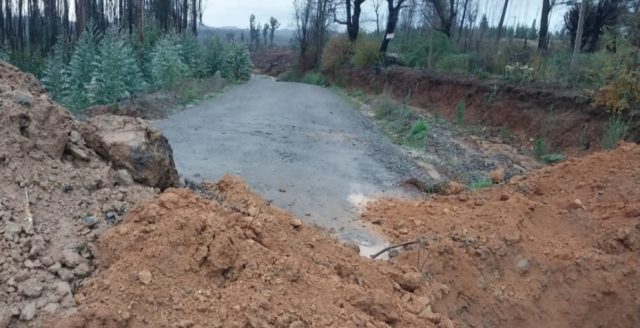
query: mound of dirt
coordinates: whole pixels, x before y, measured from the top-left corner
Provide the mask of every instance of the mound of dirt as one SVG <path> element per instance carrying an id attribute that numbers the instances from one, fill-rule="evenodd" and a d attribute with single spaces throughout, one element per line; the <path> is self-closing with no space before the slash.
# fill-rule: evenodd
<path id="1" fill-rule="evenodd" d="M 440 303 L 434 304 L 434 309 L 449 316 L 464 327 L 538 327 L 542 325 L 552 327 L 640 327 L 640 173 L 640 145 L 622 144 L 617 150 L 593 155 L 542 169 L 524 178 L 515 178 L 506 185 L 477 193 L 472 192 L 426 201 L 385 200 L 372 204 L 363 216 L 397 242 L 419 240 L 390 261 L 396 265 L 416 267 L 433 282 L 445 283 L 451 290 Z"/>
<path id="2" fill-rule="evenodd" d="M 160 131 L 153 127 L 147 122 L 139 118 L 111 115 L 100 115 L 92 118 L 83 128 L 83 135 L 88 145 L 104 158 L 109 161 L 118 169 L 123 169 L 128 171 L 136 182 L 163 190 L 170 187 L 175 187 L 179 185 L 179 176 L 173 160 L 173 152 L 167 140 Z"/>
<path id="3" fill-rule="evenodd" d="M 433 311 L 430 304 L 443 297 L 447 290 L 445 286 L 427 285 L 418 272 L 410 268 L 395 268 L 383 262 L 378 263 L 359 256 L 356 250 L 345 246 L 309 227 L 285 212 L 271 206 L 254 194 L 238 178 L 226 177 L 215 185 L 209 185 L 206 191 L 214 200 L 203 198 L 188 190 L 170 189 L 151 202 L 131 212 L 125 219 L 125 223 L 105 233 L 99 243 L 101 272 L 83 288 L 78 299 L 81 305 L 81 314 L 60 320 L 55 327 L 367 327 L 429 327 L 439 323 L 441 327 L 454 327 L 449 319 Z"/>
<path id="4" fill-rule="evenodd" d="M 94 267 L 95 240 L 101 231 L 121 220 L 124 213 L 140 200 L 151 199 L 157 190 L 134 184 L 123 184 L 124 172 L 117 172 L 91 149 L 87 147 L 80 133 L 80 126 L 69 112 L 52 101 L 34 77 L 20 72 L 12 66 L 0 62 L 0 287 L 0 327 L 43 327 L 42 318 L 53 313 L 73 312 L 75 307 L 74 292 L 84 279 L 91 275 Z"/>

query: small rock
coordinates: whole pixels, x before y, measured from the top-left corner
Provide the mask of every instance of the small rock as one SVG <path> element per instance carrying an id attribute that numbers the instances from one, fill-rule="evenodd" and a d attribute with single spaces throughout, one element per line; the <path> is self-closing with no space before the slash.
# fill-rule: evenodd
<path id="1" fill-rule="evenodd" d="M 295 218 L 294 218 L 291 223 L 291 224 L 294 228 L 298 228 L 302 226 L 303 224 L 299 219 Z"/>
<path id="2" fill-rule="evenodd" d="M 82 260 L 81 256 L 77 253 L 74 251 L 69 249 L 65 249 L 62 253 L 62 264 L 70 268 L 74 268 L 80 264 Z"/>
<path id="3" fill-rule="evenodd" d="M 530 268 L 530 260 L 525 258 L 523 259 L 521 259 L 516 262 L 516 267 L 518 271 L 522 274 L 524 274 L 528 272 Z"/>
<path id="4" fill-rule="evenodd" d="M 49 256 L 44 256 L 40 258 L 40 262 L 43 266 L 48 267 L 52 266 L 54 263 L 53 259 Z"/>
<path id="5" fill-rule="evenodd" d="M 22 309 L 20 315 L 20 319 L 25 321 L 29 321 L 33 319 L 35 317 L 36 311 L 36 306 L 35 302 L 28 302 Z"/>
<path id="6" fill-rule="evenodd" d="M 189 320 L 182 320 L 175 324 L 175 327 L 178 328 L 189 328 L 194 326 L 194 325 L 193 321 Z"/>
<path id="7" fill-rule="evenodd" d="M 509 195 L 505 193 L 503 193 L 502 195 L 501 193 L 500 200 L 502 201 L 506 201 L 510 199 L 510 195 Z"/>
<path id="8" fill-rule="evenodd" d="M 14 102 L 23 106 L 29 107 L 32 105 L 33 101 L 33 97 L 25 92 L 19 91 L 14 91 L 13 98 Z"/>
<path id="9" fill-rule="evenodd" d="M 10 309 L 4 306 L 5 305 L 0 305 L 0 328 L 5 328 L 9 327 L 11 320 L 12 315 Z"/>
<path id="10" fill-rule="evenodd" d="M 147 285 L 152 281 L 152 273 L 148 270 L 143 270 L 137 273 L 138 280 L 142 283 L 142 284 Z"/>
<path id="11" fill-rule="evenodd" d="M 49 303 L 43 307 L 43 311 L 47 313 L 48 314 L 54 314 L 57 310 L 59 306 L 59 304 L 57 303 Z"/>
<path id="12" fill-rule="evenodd" d="M 22 225 L 19 224 L 14 222 L 6 222 L 5 225 L 5 234 L 12 237 L 15 236 L 19 235 L 22 231 Z"/>
<path id="13" fill-rule="evenodd" d="M 117 218 L 117 214 L 113 211 L 107 211 L 109 212 L 105 213 L 105 219 L 108 224 L 113 224 L 116 222 Z"/>
<path id="14" fill-rule="evenodd" d="M 83 262 L 84 263 L 81 263 L 75 268 L 74 273 L 76 276 L 81 277 L 85 277 L 89 275 L 91 271 L 91 269 L 88 264 Z"/>
<path id="15" fill-rule="evenodd" d="M 413 292 L 421 287 L 424 281 L 424 279 L 420 273 L 416 272 L 409 272 L 404 274 L 395 276 L 394 279 L 401 287 L 403 289 L 410 292 Z"/>
<path id="16" fill-rule="evenodd" d="M 57 273 L 62 267 L 61 263 L 57 262 L 56 262 L 48 267 L 48 271 L 52 273 Z"/>
<path id="17" fill-rule="evenodd" d="M 116 182 L 121 186 L 130 186 L 134 183 L 133 179 L 131 175 L 127 170 L 122 169 L 117 171 L 117 173 Z"/>
<path id="18" fill-rule="evenodd" d="M 42 295 L 43 287 L 41 283 L 36 279 L 35 278 L 31 278 L 18 284 L 18 289 L 20 293 L 21 294 L 28 297 L 34 298 L 38 297 Z"/>
<path id="19" fill-rule="evenodd" d="M 74 279 L 74 275 L 72 271 L 66 268 L 60 268 L 57 273 L 60 278 L 65 281 L 69 282 L 73 280 Z"/>
<path id="20" fill-rule="evenodd" d="M 94 227 L 97 222 L 97 218 L 91 215 L 88 215 L 83 218 L 83 221 L 84 225 L 91 228 Z"/>
<path id="21" fill-rule="evenodd" d="M 584 210 L 586 210 L 586 207 L 585 206 L 580 199 L 575 199 L 573 203 L 573 204 L 576 208 L 580 208 Z"/>
<path id="22" fill-rule="evenodd" d="M 445 184 L 440 193 L 443 195 L 456 195 L 461 193 L 465 191 L 465 186 L 461 184 L 454 181 L 450 181 Z"/>
<path id="23" fill-rule="evenodd" d="M 69 283 L 65 281 L 59 281 L 54 284 L 54 286 L 56 294 L 62 297 L 64 297 L 71 294 L 72 292 L 71 287 Z"/>

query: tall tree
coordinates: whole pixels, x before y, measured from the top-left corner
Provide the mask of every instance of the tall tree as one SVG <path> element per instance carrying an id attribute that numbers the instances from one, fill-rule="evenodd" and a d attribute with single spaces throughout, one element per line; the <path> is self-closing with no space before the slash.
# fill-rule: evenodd
<path id="1" fill-rule="evenodd" d="M 552 9 L 555 4 L 556 0 L 543 0 L 542 6 L 540 26 L 539 32 L 538 43 L 538 51 L 544 51 L 548 49 L 549 39 L 549 16 Z"/>
<path id="2" fill-rule="evenodd" d="M 575 38 L 575 42 L 574 49 L 570 64 L 570 70 L 573 71 L 576 67 L 576 60 L 581 48 L 582 42 L 581 43 L 583 33 L 585 16 L 587 4 L 587 0 L 583 0 L 580 6 L 579 16 L 577 30 Z"/>
<path id="3" fill-rule="evenodd" d="M 456 0 L 427 0 L 433 7 L 438 17 L 439 21 L 439 26 L 435 28 L 449 37 L 451 37 L 451 30 L 456 18 L 457 13 L 456 8 Z M 466 8 L 466 2 L 465 5 Z"/>
<path id="4" fill-rule="evenodd" d="M 463 14 L 461 19 L 458 31 L 458 33 L 456 42 L 459 43 L 460 41 L 467 12 L 467 9 L 469 4 L 469 0 L 464 0 L 463 10 Z"/>
<path id="5" fill-rule="evenodd" d="M 380 12 L 381 5 L 383 1 L 384 0 L 372 0 L 372 6 L 375 16 L 376 30 L 376 34 L 380 35 L 381 31 L 381 25 L 382 15 Z"/>
<path id="6" fill-rule="evenodd" d="M 345 11 L 346 15 L 346 19 L 342 20 L 334 17 L 335 22 L 339 24 L 346 25 L 348 37 L 353 43 L 357 40 L 360 28 L 360 18 L 362 11 L 362 5 L 366 0 L 344 0 Z M 335 15 L 335 8 L 334 13 Z"/>
<path id="7" fill-rule="evenodd" d="M 399 15 L 404 3 L 407 0 L 387 0 L 387 5 L 388 9 L 387 16 L 387 21 L 384 38 L 381 45 L 380 51 L 382 54 L 386 54 L 390 42 L 394 37 L 395 32 L 398 21 Z"/>
<path id="8" fill-rule="evenodd" d="M 504 22 L 508 5 L 509 1 L 510 0 L 505 0 L 502 11 L 499 23 L 497 29 L 497 41 L 498 45 L 502 36 Z"/>
<path id="9" fill-rule="evenodd" d="M 274 43 L 275 31 L 280 27 L 280 23 L 278 21 L 275 17 L 271 17 L 269 22 L 270 28 L 270 43 L 273 48 Z"/>
<path id="10" fill-rule="evenodd" d="M 263 43 L 265 47 L 268 45 L 269 38 L 269 34 L 270 26 L 268 23 L 265 23 L 262 31 L 263 37 Z"/>

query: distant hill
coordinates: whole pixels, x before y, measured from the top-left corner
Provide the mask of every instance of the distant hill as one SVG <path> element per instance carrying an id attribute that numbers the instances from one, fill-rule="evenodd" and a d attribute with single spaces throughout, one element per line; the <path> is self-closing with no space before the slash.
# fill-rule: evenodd
<path id="1" fill-rule="evenodd" d="M 242 36 L 244 33 L 244 40 L 248 42 L 249 34 L 249 28 L 241 28 L 233 26 L 215 27 L 211 27 L 204 25 L 200 25 L 199 30 L 199 38 L 204 39 L 212 37 L 217 37 L 227 41 L 238 41 L 242 40 Z M 280 46 L 288 46 L 294 34 L 294 30 L 285 28 L 276 30 L 274 40 L 274 44 Z"/>

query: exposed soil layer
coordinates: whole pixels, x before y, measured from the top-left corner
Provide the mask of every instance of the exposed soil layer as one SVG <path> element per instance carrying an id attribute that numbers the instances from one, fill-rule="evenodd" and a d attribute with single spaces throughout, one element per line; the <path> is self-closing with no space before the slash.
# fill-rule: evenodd
<path id="1" fill-rule="evenodd" d="M 395 268 L 385 262 L 376 262 L 359 256 L 357 250 L 343 245 L 307 226 L 291 215 L 270 205 L 249 190 L 239 178 L 227 176 L 217 184 L 205 185 L 204 192 L 213 199 L 201 197 L 188 190 L 170 189 L 151 202 L 129 213 L 123 224 L 105 233 L 99 243 L 101 272 L 83 288 L 77 299 L 82 307 L 78 315 L 62 319 L 54 327 L 389 327 L 429 327 L 438 324 L 442 327 L 453 327 L 453 323 L 444 316 L 434 313 L 430 305 L 443 297 L 448 288 L 435 283 L 430 286 L 414 268 Z"/>
<path id="2" fill-rule="evenodd" d="M 549 146 L 550 150 L 574 152 L 584 148 L 598 149 L 601 144 L 601 138 L 609 117 L 605 110 L 593 106 L 589 98 L 570 90 L 555 89 L 549 86 L 509 84 L 499 80 L 486 80 L 480 81 L 471 77 L 445 75 L 406 68 L 392 67 L 378 73 L 372 70 L 361 70 L 345 67 L 333 79 L 353 89 L 365 90 L 374 93 L 388 92 L 397 100 L 409 100 L 410 104 L 428 112 L 445 117 L 453 121 L 456 116 L 456 106 L 460 101 L 465 103 L 464 119 L 465 123 L 493 127 L 496 133 L 500 128 L 505 129 L 519 137 L 519 145 L 531 144 L 531 139 L 542 138 Z M 639 126 L 630 126 L 630 140 L 640 140 Z"/>
<path id="3" fill-rule="evenodd" d="M 398 242 L 420 240 L 390 260 L 394 265 L 418 268 L 429 282 L 438 282 L 447 285 L 450 291 L 441 302 L 434 305 L 435 310 L 447 314 L 462 327 L 633 327 L 640 326 L 640 167 L 640 145 L 622 144 L 617 150 L 595 154 L 539 170 L 526 177 L 515 177 L 508 184 L 476 193 L 472 192 L 420 201 L 384 200 L 371 205 L 362 217 L 379 227 L 381 231 Z"/>

